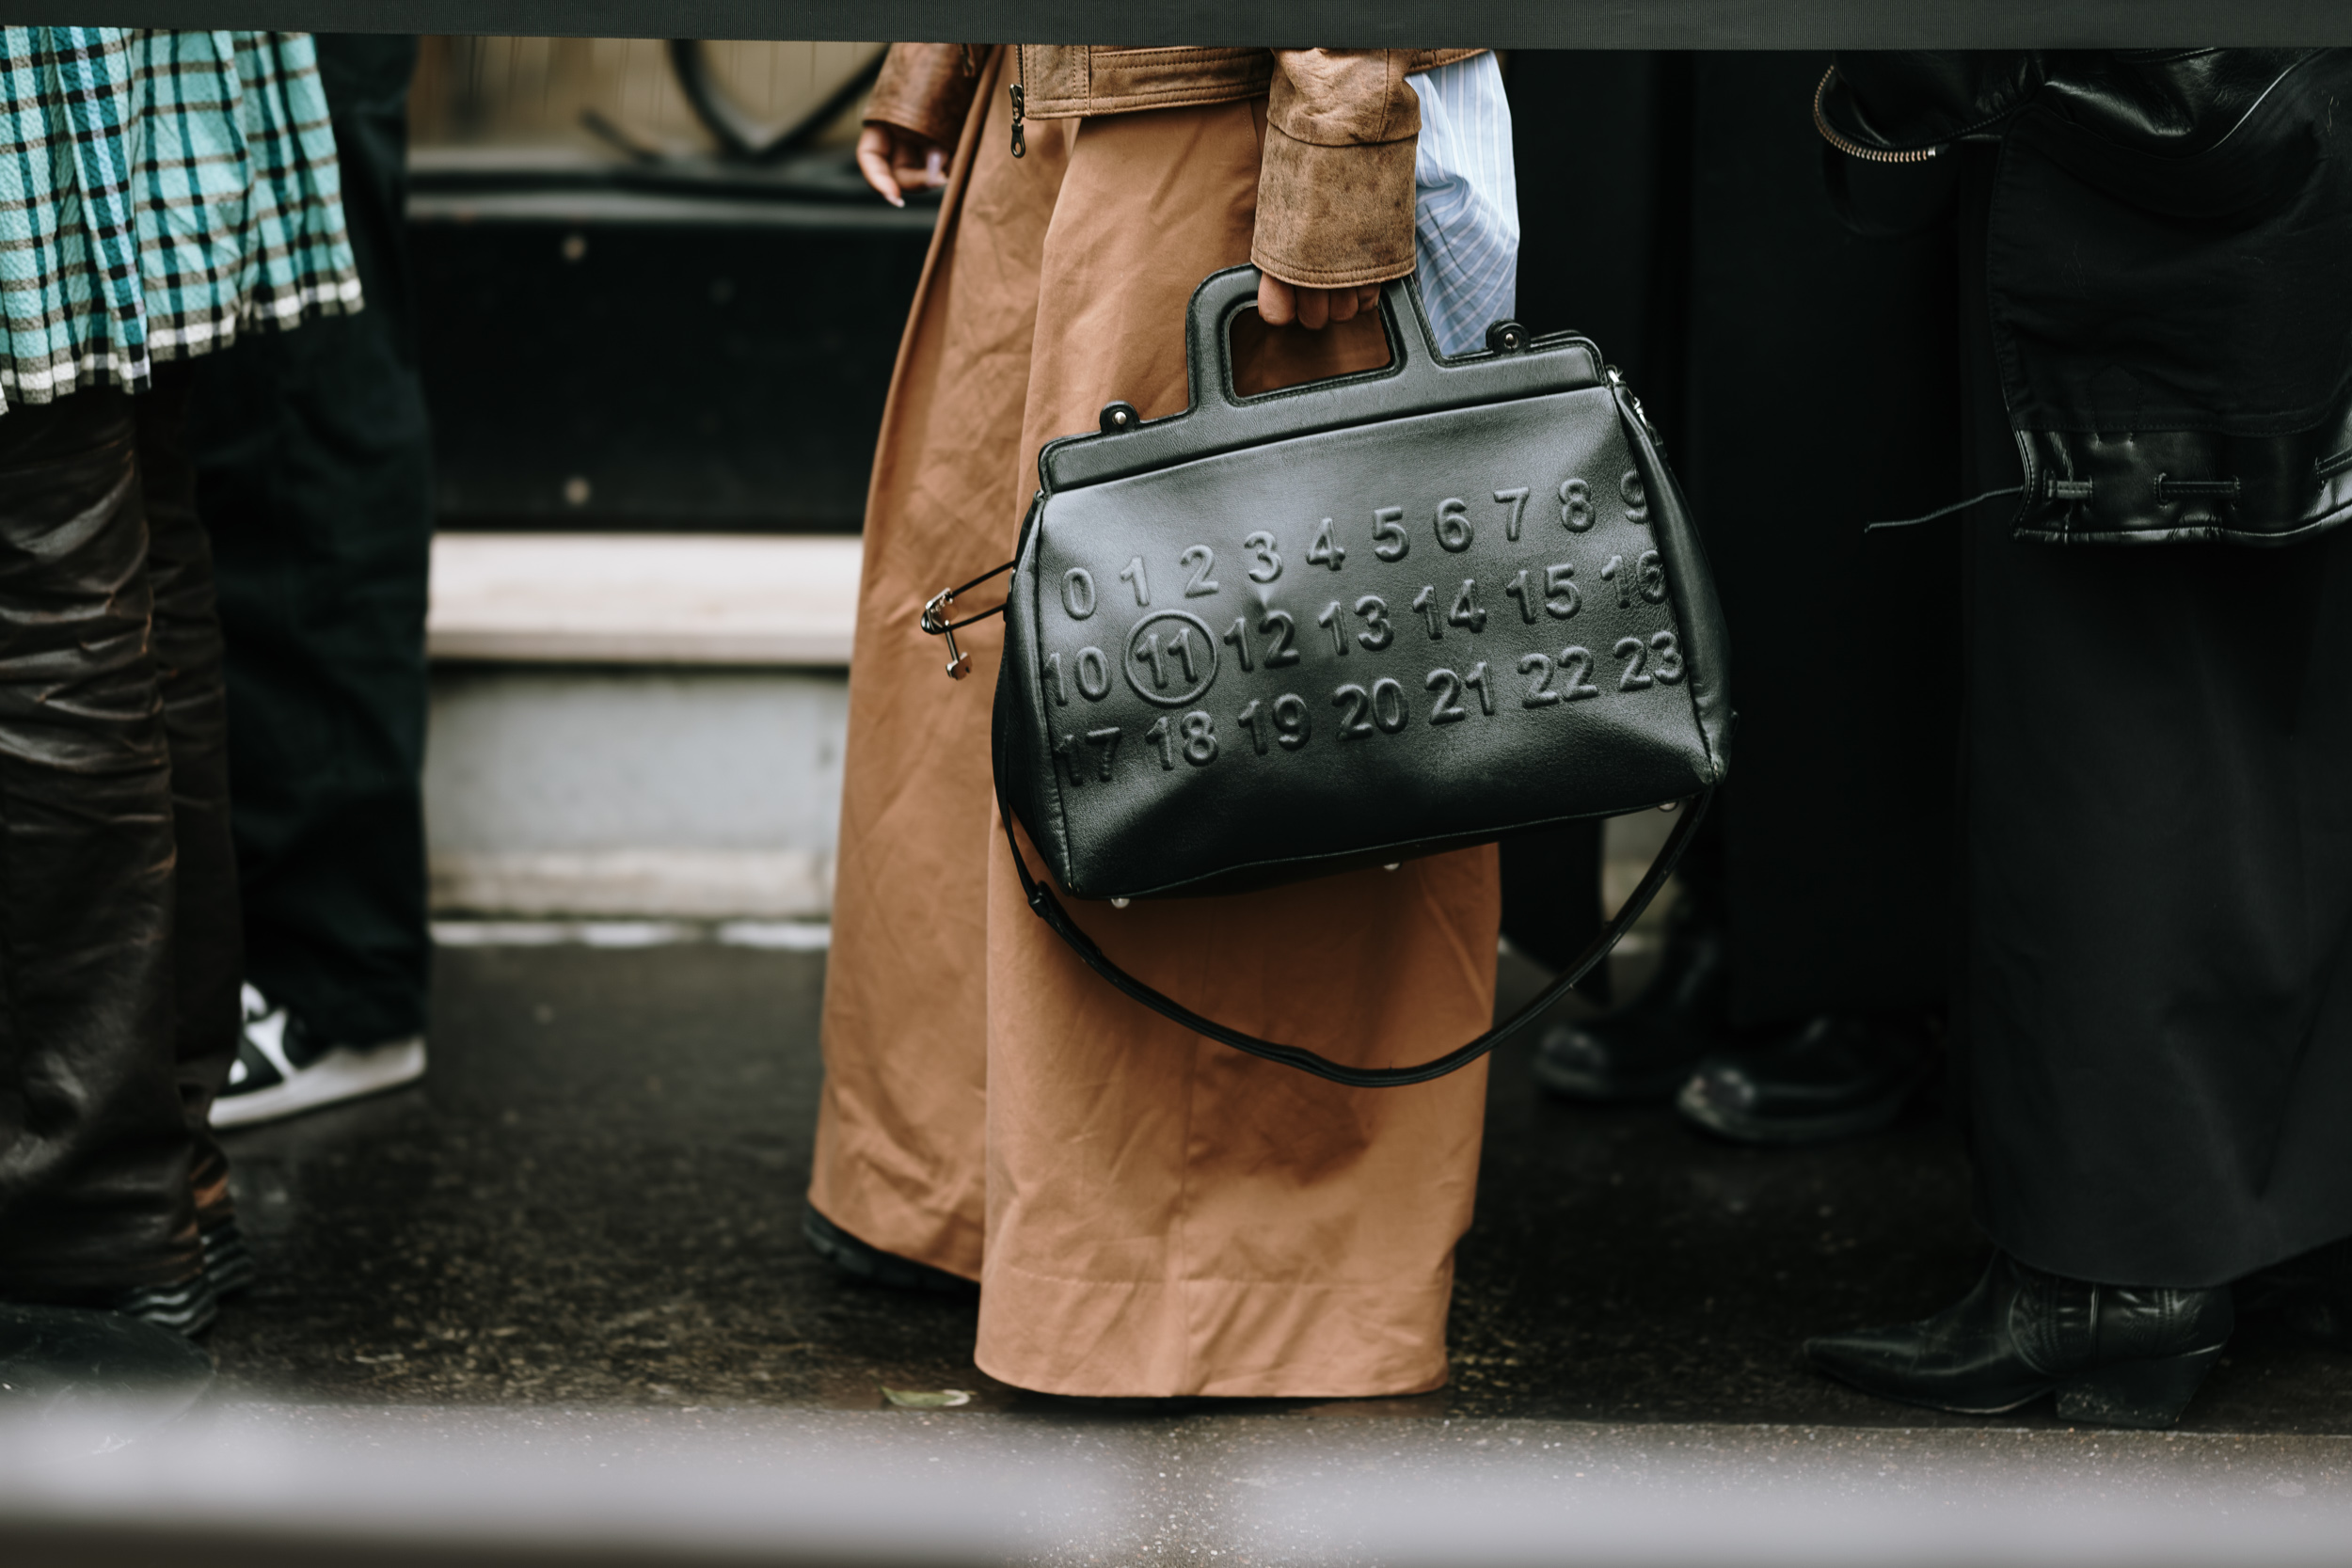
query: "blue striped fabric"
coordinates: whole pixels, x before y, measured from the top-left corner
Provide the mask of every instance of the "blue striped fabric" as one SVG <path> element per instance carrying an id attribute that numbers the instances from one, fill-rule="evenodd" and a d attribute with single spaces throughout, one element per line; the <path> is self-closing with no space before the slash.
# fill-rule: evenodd
<path id="1" fill-rule="evenodd" d="M 184 357 L 225 345 L 248 325 L 292 325 L 309 315 L 358 309 L 360 292 L 343 223 L 334 141 L 310 37 L 296 34 L 0 26 L 0 402 L 45 403 L 92 382 L 143 388 L 153 360 Z"/>
<path id="2" fill-rule="evenodd" d="M 1511 117 L 1497 58 L 1490 51 L 1407 78 L 1420 99 L 1422 121 L 1416 169 L 1416 247 L 1420 289 L 1441 351 L 1449 356 L 1483 348 L 1488 324 L 1514 315 L 1519 230 Z"/>

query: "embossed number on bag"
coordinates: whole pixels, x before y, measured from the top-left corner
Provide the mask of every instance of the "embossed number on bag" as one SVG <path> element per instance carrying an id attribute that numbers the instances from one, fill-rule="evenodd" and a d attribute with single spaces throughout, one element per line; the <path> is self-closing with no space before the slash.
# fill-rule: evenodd
<path id="1" fill-rule="evenodd" d="M 1205 767 L 1218 755 L 1218 747 L 1212 717 L 1204 711 L 1195 711 L 1184 716 L 1179 727 L 1168 715 L 1163 715 L 1146 731 L 1146 737 L 1156 749 L 1163 770 L 1173 771 L 1178 753 L 1192 767 Z"/>
<path id="2" fill-rule="evenodd" d="M 1186 548 L 1180 557 L 1180 565 L 1193 565 L 1194 570 L 1184 590 L 1184 597 L 1207 596 L 1216 593 L 1220 585 L 1208 576 L 1214 566 L 1214 552 L 1206 546 L 1195 545 Z"/>
<path id="3" fill-rule="evenodd" d="M 1185 611 L 1164 609 L 1139 620 L 1130 634 L 1122 668 L 1128 683 L 1137 695 L 1154 705 L 1172 708 L 1188 705 L 1203 694 L 1214 681 L 1217 665 L 1216 640 L 1205 622 Z"/>
<path id="4" fill-rule="evenodd" d="M 1413 544 L 1406 518 L 1418 512 L 1448 556 L 1480 547 L 1471 501 L 1399 496 L 1402 505 L 1376 506 L 1354 572 L 1374 578 L 1327 600 L 1314 619 L 1328 640 L 1328 656 L 1354 664 L 1366 654 L 1375 671 L 1398 653 L 1399 618 L 1436 643 L 1468 641 L 1454 665 L 1426 670 L 1426 726 L 1452 737 L 1437 744 L 1475 746 L 1499 709 L 1489 661 L 1467 657 L 1488 651 L 1496 672 L 1516 668 L 1525 681 L 1516 709 L 1557 712 L 1603 698 L 1595 652 L 1581 645 L 1513 654 L 1521 628 L 1599 616 L 1606 630 L 1595 637 L 1621 664 L 1610 703 L 1684 682 L 1688 671 L 1676 630 L 1638 625 L 1671 596 L 1661 555 L 1615 531 L 1650 521 L 1652 506 L 1639 470 L 1627 470 L 1613 487 L 1579 478 L 1473 488 L 1499 508 L 1507 553 L 1489 536 L 1482 553 L 1460 563 L 1486 576 L 1517 610 L 1492 617 L 1475 576 L 1409 586 L 1397 580 Z M 1301 664 L 1300 626 L 1293 612 L 1268 604 L 1286 564 L 1272 531 L 1260 529 L 1241 540 L 1248 603 L 1220 612 L 1221 632 L 1186 610 L 1152 609 L 1143 556 L 1131 557 L 1117 578 L 1134 592 L 1137 619 L 1127 631 L 1120 673 L 1134 694 L 1163 712 L 1142 733 L 1164 773 L 1208 768 L 1221 753 L 1216 721 L 1206 705 L 1224 648 L 1247 678 Z M 1244 756 L 1270 759 L 1306 748 L 1314 733 L 1308 700 L 1298 693 L 1241 690 L 1222 712 L 1248 741 Z M 1403 734 L 1411 724 L 1409 680 L 1368 673 L 1367 679 L 1338 684 L 1331 696 L 1343 742 Z M 1041 690 L 1050 709 L 1106 701 L 1114 685 L 1104 648 L 1062 646 L 1041 657 Z M 1114 779 L 1121 729 L 1081 726 L 1057 732 L 1052 749 L 1072 787 Z M 1089 622 L 1113 603 L 1097 585 L 1109 562 L 1064 569 L 1058 590 L 1069 623 Z M 1549 483 L 1572 550 L 1593 547 L 1581 579 L 1572 562 L 1541 562 L 1559 536 L 1522 537 L 1530 497 L 1542 511 Z M 1313 519 L 1305 564 L 1342 574 L 1351 552 L 1336 515 Z M 1192 544 L 1177 556 L 1184 600 L 1217 595 L 1216 554 L 1207 544 Z M 1500 720 L 1506 727 L 1560 721 Z"/>
<path id="5" fill-rule="evenodd" d="M 1469 519 L 1467 503 L 1458 498 L 1449 498 L 1440 503 L 1436 515 L 1435 527 L 1438 542 L 1451 554 L 1469 549 L 1474 541 L 1474 533 Z"/>
<path id="6" fill-rule="evenodd" d="M 1341 570 L 1345 559 L 1346 549 L 1337 542 L 1334 536 L 1334 520 L 1328 517 L 1322 519 L 1318 532 L 1305 554 L 1305 560 L 1311 563 L 1326 565 L 1334 572 Z"/>

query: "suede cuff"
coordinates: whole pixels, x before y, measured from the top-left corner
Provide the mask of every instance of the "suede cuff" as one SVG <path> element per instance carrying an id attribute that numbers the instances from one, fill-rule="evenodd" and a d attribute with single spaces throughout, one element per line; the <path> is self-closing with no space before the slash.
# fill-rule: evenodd
<path id="1" fill-rule="evenodd" d="M 967 47 L 961 44 L 892 43 L 862 117 L 866 123 L 883 123 L 909 131 L 942 148 L 956 148 L 977 86 L 977 76 L 968 70 Z"/>
<path id="2" fill-rule="evenodd" d="M 1417 135 L 1391 141 L 1327 147 L 1295 139 L 1271 122 L 1266 128 L 1251 260 L 1262 271 L 1297 287 L 1334 288 L 1378 282 L 1409 274 L 1415 268 L 1415 172 Z"/>

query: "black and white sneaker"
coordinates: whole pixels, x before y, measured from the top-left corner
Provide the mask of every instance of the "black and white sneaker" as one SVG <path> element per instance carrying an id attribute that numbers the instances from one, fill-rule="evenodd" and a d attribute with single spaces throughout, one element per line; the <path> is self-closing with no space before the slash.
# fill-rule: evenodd
<path id="1" fill-rule="evenodd" d="M 256 1266 L 236 1221 L 231 1218 L 200 1231 L 204 1272 L 217 1298 L 225 1298 L 250 1289 L 256 1275 Z"/>
<path id="2" fill-rule="evenodd" d="M 367 1046 L 321 1045 L 311 1041 L 302 1021 L 284 1006 L 272 1005 L 249 983 L 244 987 L 244 1024 L 237 1055 L 226 1085 L 213 1102 L 211 1124 L 220 1130 L 260 1123 L 398 1087 L 421 1078 L 425 1070 L 425 1039 L 421 1034 Z"/>
<path id="3" fill-rule="evenodd" d="M 212 1327 L 217 1316 L 217 1291 L 211 1272 L 201 1269 L 190 1278 L 168 1285 L 138 1287 L 124 1291 L 101 1304 L 107 1309 L 141 1320 L 194 1338 Z"/>

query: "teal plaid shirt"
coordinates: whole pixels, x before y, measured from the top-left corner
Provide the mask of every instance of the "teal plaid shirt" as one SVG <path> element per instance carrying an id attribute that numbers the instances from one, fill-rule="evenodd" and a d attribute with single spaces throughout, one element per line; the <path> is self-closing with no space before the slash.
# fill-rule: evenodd
<path id="1" fill-rule="evenodd" d="M 248 323 L 290 327 L 310 314 L 358 310 L 361 295 L 342 219 L 334 141 L 310 37 L 294 34 L 0 26 L 0 115 L 7 117 L 0 154 L 0 402 L 45 403 L 91 383 L 142 389 L 153 360 L 192 356 L 228 344 Z"/>

